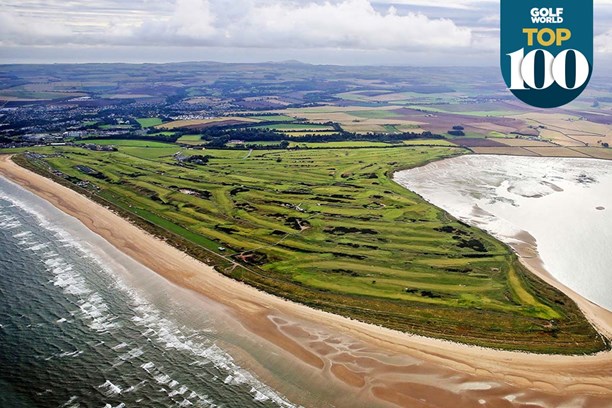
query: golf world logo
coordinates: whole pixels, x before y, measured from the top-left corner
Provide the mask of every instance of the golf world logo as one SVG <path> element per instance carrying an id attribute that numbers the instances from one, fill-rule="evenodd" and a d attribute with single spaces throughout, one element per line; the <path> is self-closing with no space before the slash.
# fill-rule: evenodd
<path id="1" fill-rule="evenodd" d="M 542 108 L 552 108 L 562 106 L 574 100 L 584 91 L 591 77 L 593 69 L 593 0 L 501 0 L 501 68 L 504 79 L 509 90 L 519 99 L 532 106 Z"/>

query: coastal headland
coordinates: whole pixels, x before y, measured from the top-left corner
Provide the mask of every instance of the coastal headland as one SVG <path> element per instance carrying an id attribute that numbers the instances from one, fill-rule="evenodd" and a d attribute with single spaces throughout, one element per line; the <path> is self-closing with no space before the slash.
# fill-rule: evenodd
<path id="1" fill-rule="evenodd" d="M 142 230 L 101 205 L 70 189 L 12 163 L 10 156 L 0 156 L 0 174 L 34 193 L 75 218 L 129 256 L 176 284 L 193 290 L 223 305 L 244 328 L 277 352 L 295 360 L 305 375 L 322 376 L 336 386 L 349 389 L 376 404 L 419 407 L 474 406 L 482 405 L 494 407 L 525 406 L 536 401 L 541 406 L 608 407 L 612 397 L 608 384 L 612 375 L 612 356 L 609 352 L 580 356 L 545 355 L 489 349 L 407 334 L 320 311 L 273 296 L 229 278 Z M 599 311 L 599 327 L 610 327 L 610 314 Z"/>

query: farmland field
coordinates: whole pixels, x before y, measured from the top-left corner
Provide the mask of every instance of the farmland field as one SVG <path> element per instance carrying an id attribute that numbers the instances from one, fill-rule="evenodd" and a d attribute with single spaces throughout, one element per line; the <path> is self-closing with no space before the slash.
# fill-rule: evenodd
<path id="1" fill-rule="evenodd" d="M 471 150 L 478 154 L 486 154 L 503 155 L 526 156 L 538 156 L 538 154 L 527 149 L 522 147 L 513 147 L 510 146 L 506 147 L 472 147 Z"/>
<path id="2" fill-rule="evenodd" d="M 328 125 L 315 124 L 305 123 L 287 123 L 285 124 L 263 125 L 257 125 L 250 128 L 258 128 L 274 130 L 278 131 L 291 132 L 306 132 L 333 131 L 332 127 Z"/>
<path id="3" fill-rule="evenodd" d="M 252 116 L 247 116 L 247 118 L 257 120 L 264 121 L 285 122 L 291 122 L 295 120 L 295 118 L 285 115 L 263 115 L 259 116 L 256 115 Z"/>
<path id="4" fill-rule="evenodd" d="M 576 147 L 571 150 L 574 150 L 592 157 L 596 158 L 612 160 L 612 149 L 608 148 L 594 147 Z"/>
<path id="5" fill-rule="evenodd" d="M 101 124 L 100 129 L 109 130 L 128 130 L 132 128 L 130 125 L 123 125 L 125 124 L 119 125 L 113 125 L 105 124 L 107 125 L 102 125 Z"/>
<path id="6" fill-rule="evenodd" d="M 519 147 L 550 147 L 555 146 L 550 143 L 545 141 L 525 139 L 519 138 L 496 138 L 496 142 L 497 141 L 508 146 Z"/>
<path id="7" fill-rule="evenodd" d="M 402 142 L 405 145 L 418 145 L 439 146 L 454 146 L 455 144 L 447 140 L 441 139 L 415 139 L 411 140 L 406 140 Z"/>
<path id="8" fill-rule="evenodd" d="M 317 136 L 327 136 L 336 135 L 339 133 L 335 131 L 291 131 L 289 132 L 282 132 L 285 136 L 295 138 L 306 136 L 316 135 Z"/>
<path id="9" fill-rule="evenodd" d="M 292 142 L 289 145 L 290 148 L 296 147 L 305 148 L 357 148 L 380 147 L 391 147 L 395 144 L 380 142 L 358 141 L 346 141 L 344 142 L 336 142 L 314 143 Z"/>
<path id="10" fill-rule="evenodd" d="M 49 165 L 63 174 L 62 183 L 88 182 L 90 196 L 112 207 L 137 224 L 205 262 L 216 265 L 218 271 L 268 292 L 325 310 L 399 330 L 485 346 L 541 352 L 576 353 L 598 351 L 605 347 L 571 300 L 525 271 L 509 248 L 483 232 L 458 221 L 392 181 L 389 174 L 393 171 L 464 153 L 457 147 L 400 147 L 389 149 L 318 149 L 295 151 L 259 151 L 205 150 L 207 163 L 195 164 L 172 156 L 182 149 L 165 144 L 163 148 L 119 145 L 119 152 L 96 152 L 70 147 L 45 148 L 43 152 L 62 153 L 21 163 L 45 174 Z M 192 153 L 183 149 L 181 158 Z"/>
<path id="11" fill-rule="evenodd" d="M 206 142 L 201 139 L 201 135 L 184 135 L 177 139 L 177 143 L 191 145 L 201 145 L 205 143 Z"/>
<path id="12" fill-rule="evenodd" d="M 157 126 L 162 124 L 162 120 L 158 118 L 140 118 L 135 120 L 140 124 L 142 128 L 147 128 Z"/>
<path id="13" fill-rule="evenodd" d="M 238 124 L 241 123 L 247 124 L 260 122 L 260 120 L 243 117 L 216 117 L 218 118 L 203 119 L 199 119 L 179 120 L 162 124 L 156 126 L 155 128 L 172 130 L 182 128 L 196 128 L 200 127 L 213 126 L 217 124 L 234 123 Z"/>

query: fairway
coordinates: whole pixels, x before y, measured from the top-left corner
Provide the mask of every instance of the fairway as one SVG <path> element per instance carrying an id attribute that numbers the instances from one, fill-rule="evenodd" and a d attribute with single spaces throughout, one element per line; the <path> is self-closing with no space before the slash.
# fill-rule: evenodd
<path id="1" fill-rule="evenodd" d="M 49 165 L 63 174 L 64 182 L 88 181 L 89 193 L 140 225 L 207 263 L 216 265 L 218 271 L 268 292 L 324 310 L 403 331 L 485 346 L 541 352 L 569 353 L 594 352 L 605 346 L 574 304 L 567 297 L 526 272 L 509 248 L 481 231 L 463 224 L 392 181 L 390 172 L 465 153 L 463 149 L 448 147 L 415 147 L 254 151 L 211 150 L 195 151 L 161 143 L 165 148 L 119 145 L 119 152 L 96 152 L 62 146 L 51 151 L 62 153 L 28 163 L 44 174 Z M 191 154 L 206 155 L 206 163 L 193 164 L 183 158 Z"/>

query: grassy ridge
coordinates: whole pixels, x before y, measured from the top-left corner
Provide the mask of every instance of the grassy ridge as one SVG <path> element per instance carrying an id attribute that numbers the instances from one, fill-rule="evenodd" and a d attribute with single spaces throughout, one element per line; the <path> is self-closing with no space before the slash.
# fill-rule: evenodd
<path id="1" fill-rule="evenodd" d="M 89 194 L 112 205 L 141 226 L 170 240 L 174 245 L 207 262 L 215 264 L 220 272 L 272 293 L 325 310 L 403 331 L 498 348 L 560 353 L 590 353 L 607 347 L 569 299 L 526 272 L 507 247 L 479 230 L 461 223 L 390 180 L 391 170 L 415 166 L 462 152 L 449 147 L 412 147 L 385 149 L 286 151 L 256 151 L 246 158 L 244 151 L 205 151 L 212 157 L 206 166 L 177 163 L 165 149 L 129 146 L 112 153 L 61 147 L 61 155 L 25 164 L 44 172 L 49 165 L 65 174 L 63 182 L 89 181 Z M 76 168 L 77 164 L 95 170 L 90 174 Z"/>

